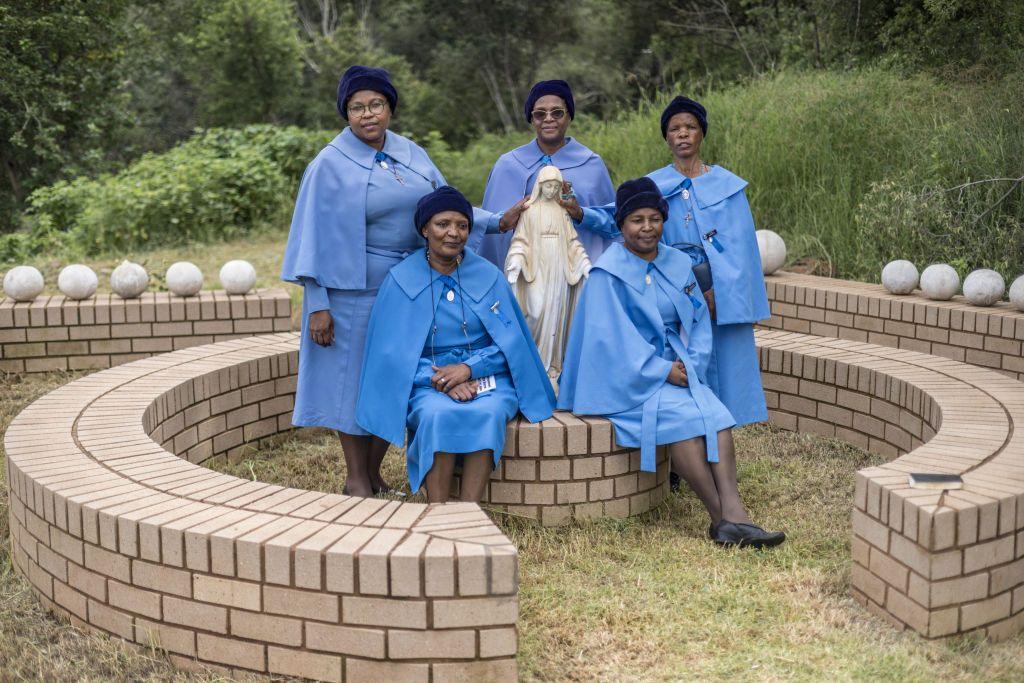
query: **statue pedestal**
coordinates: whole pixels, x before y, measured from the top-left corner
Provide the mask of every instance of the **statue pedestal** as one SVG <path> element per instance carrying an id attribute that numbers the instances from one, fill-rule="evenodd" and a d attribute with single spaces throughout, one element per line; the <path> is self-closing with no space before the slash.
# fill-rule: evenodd
<path id="1" fill-rule="evenodd" d="M 559 411 L 549 420 L 534 425 L 519 415 L 508 423 L 505 450 L 483 497 L 483 505 L 540 521 L 545 526 L 564 524 L 574 518 L 616 517 L 623 518 L 643 513 L 662 502 L 668 490 L 669 463 L 665 447 L 657 448 L 657 473 L 640 472 L 640 451 L 615 445 L 613 426 L 607 419 L 596 417 L 578 417 L 568 412 Z"/>

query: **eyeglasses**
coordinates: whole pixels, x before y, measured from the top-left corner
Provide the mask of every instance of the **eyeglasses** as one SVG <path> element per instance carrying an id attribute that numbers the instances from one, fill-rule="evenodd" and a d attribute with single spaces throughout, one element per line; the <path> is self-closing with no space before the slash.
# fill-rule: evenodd
<path id="1" fill-rule="evenodd" d="M 347 111 L 350 118 L 359 118 L 363 116 L 367 110 L 373 115 L 379 115 L 384 112 L 386 104 L 384 100 L 373 100 L 369 105 L 355 104 L 348 107 Z"/>
<path id="2" fill-rule="evenodd" d="M 562 119 L 567 113 L 565 109 L 555 108 L 557 109 L 547 110 L 539 109 L 531 111 L 531 116 L 534 121 L 539 123 L 547 119 L 549 115 L 553 120 L 558 121 Z"/>

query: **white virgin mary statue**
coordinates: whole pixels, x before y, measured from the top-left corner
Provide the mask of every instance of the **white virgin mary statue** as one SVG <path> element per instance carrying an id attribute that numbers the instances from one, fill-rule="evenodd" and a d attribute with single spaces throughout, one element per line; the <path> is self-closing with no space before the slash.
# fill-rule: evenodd
<path id="1" fill-rule="evenodd" d="M 557 391 L 557 381 L 561 371 L 566 341 L 579 290 L 590 271 L 591 264 L 568 214 L 557 200 L 562 190 L 562 176 L 558 168 L 549 165 L 541 169 L 518 224 L 505 261 L 505 272 L 525 317 L 549 377 Z"/>

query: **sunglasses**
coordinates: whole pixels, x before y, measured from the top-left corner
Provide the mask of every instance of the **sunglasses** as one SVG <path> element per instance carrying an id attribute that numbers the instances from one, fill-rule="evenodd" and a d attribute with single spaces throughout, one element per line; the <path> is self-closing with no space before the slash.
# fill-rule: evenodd
<path id="1" fill-rule="evenodd" d="M 555 108 L 557 109 L 547 110 L 539 109 L 531 111 L 531 116 L 534 121 L 539 123 L 547 119 L 549 115 L 553 120 L 558 121 L 562 119 L 567 113 L 565 109 Z"/>

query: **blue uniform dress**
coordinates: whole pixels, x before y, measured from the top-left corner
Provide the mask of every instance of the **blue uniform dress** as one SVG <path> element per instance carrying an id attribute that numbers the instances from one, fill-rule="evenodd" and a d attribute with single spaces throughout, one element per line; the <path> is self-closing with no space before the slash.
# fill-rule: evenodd
<path id="1" fill-rule="evenodd" d="M 535 139 L 502 155 L 491 170 L 485 190 L 482 205 L 483 209 L 490 211 L 503 211 L 531 193 L 539 171 L 546 165 L 555 165 L 561 172 L 564 180 L 570 181 L 581 206 L 600 205 L 614 201 L 615 192 L 606 166 L 600 156 L 574 139 L 568 137 L 565 144 L 551 156 L 544 155 Z M 604 226 L 597 226 L 598 230 L 582 229 L 577 236 L 593 263 L 618 234 L 613 225 L 611 230 Z M 514 232 L 509 231 L 501 234 L 487 234 L 478 253 L 502 269 Z"/>
<path id="2" fill-rule="evenodd" d="M 446 277 L 429 267 L 422 248 L 391 269 L 381 287 L 370 319 L 356 415 L 360 427 L 399 447 L 408 441 L 407 454 L 410 489 L 418 490 L 437 452 L 466 453 L 490 449 L 495 465 L 503 452 L 506 424 L 519 410 L 531 423 L 550 418 L 554 405 L 554 393 L 513 293 L 499 269 L 467 250 L 456 273 Z M 461 362 L 470 366 L 473 377 L 495 376 L 496 388 L 465 403 L 457 402 L 431 387 L 432 363 L 438 366 Z"/>
<path id="3" fill-rule="evenodd" d="M 711 324 L 706 306 L 702 302 L 687 256 L 663 245 L 653 263 L 639 258 L 619 244 L 613 244 L 596 263 L 584 287 L 573 322 L 559 386 L 558 407 L 580 414 L 605 416 L 614 423 L 618 444 L 641 448 L 641 466 L 646 472 L 655 470 L 655 447 L 704 435 L 710 462 L 718 461 L 717 433 L 734 425 L 732 415 L 706 384 L 706 372 L 712 344 Z M 679 358 L 687 369 L 689 385 L 681 388 L 666 381 L 673 362 Z"/>
<path id="4" fill-rule="evenodd" d="M 305 171 L 298 195 L 282 271 L 282 279 L 304 286 L 298 378 L 293 423 L 297 426 L 324 426 L 355 435 L 367 435 L 354 418 L 369 315 L 379 288 L 390 269 L 423 243 L 413 221 L 417 199 L 446 183 L 423 149 L 403 136 L 389 131 L 380 152 L 362 142 L 347 128 L 320 152 Z M 334 323 L 335 342 L 326 348 L 315 343 L 308 333 L 309 313 L 330 309 Z M 475 209 L 472 242 L 478 245 L 486 232 L 496 230 L 499 216 Z"/>
<path id="5" fill-rule="evenodd" d="M 379 288 L 388 272 L 408 254 L 422 246 L 423 239 L 415 230 L 413 218 L 418 199 L 434 189 L 430 181 L 388 155 L 387 142 L 383 150 L 375 155 L 387 165 L 387 170 L 378 163 L 372 165 L 366 192 L 366 287 L 362 289 L 338 289 L 322 287 L 312 278 L 303 277 L 303 332 L 300 344 L 300 372 L 298 381 L 303 390 L 313 387 L 320 390 L 313 396 L 303 393 L 301 404 L 297 400 L 296 413 L 324 409 L 333 410 L 333 418 L 323 415 L 331 424 L 315 423 L 334 428 L 348 434 L 368 435 L 355 421 L 355 408 L 369 316 Z M 313 341 L 305 328 L 311 312 L 330 309 L 334 323 L 335 340 L 331 346 L 323 347 Z"/>
<path id="6" fill-rule="evenodd" d="M 746 182 L 720 166 L 712 166 L 708 172 L 692 179 L 680 174 L 672 164 L 647 175 L 657 183 L 670 207 L 661 241 L 689 255 L 693 265 L 709 261 L 713 280 L 717 319 L 712 323 L 713 345 L 707 373 L 708 384 L 729 410 L 738 426 L 767 420 L 767 408 L 760 376 L 759 361 L 754 339 L 753 323 L 770 316 L 752 216 L 744 191 Z M 614 205 L 585 208 L 581 227 L 614 225 Z"/>
<path id="7" fill-rule="evenodd" d="M 407 449 L 407 464 L 412 490 L 417 490 L 432 466 L 436 452 L 469 453 L 481 450 L 492 450 L 494 466 L 498 464 L 503 448 L 507 423 L 518 411 L 518 400 L 505 357 L 483 326 L 478 315 L 465 305 L 457 280 L 449 276 L 434 273 L 435 333 L 429 335 L 418 364 L 412 394 L 409 401 L 408 427 L 411 439 Z M 430 380 L 434 373 L 432 365 L 440 366 L 463 363 L 470 367 L 473 379 L 494 375 L 496 388 L 467 402 L 458 402 L 432 387 Z M 463 333 L 463 311 L 465 315 L 466 329 Z"/>
<path id="8" fill-rule="evenodd" d="M 690 387 L 682 387 L 666 382 L 658 388 L 651 408 L 656 411 L 656 445 L 669 444 L 699 436 L 716 435 L 718 431 L 734 426 L 735 421 L 720 400 L 701 383 L 700 377 L 704 377 L 704 367 L 697 368 L 691 365 L 697 374 Z M 672 298 L 678 295 L 655 264 L 649 263 L 646 271 L 651 275 L 656 296 L 657 308 L 664 326 L 665 343 L 661 345 L 659 357 L 671 363 L 677 359 L 693 360 L 679 333 L 681 322 Z M 615 427 L 617 443 L 630 447 L 641 447 L 644 405 L 639 405 L 632 409 L 607 416 Z M 692 332 L 691 345 L 711 341 L 701 337 L 711 331 L 710 326 L 701 321 L 697 329 Z"/>

